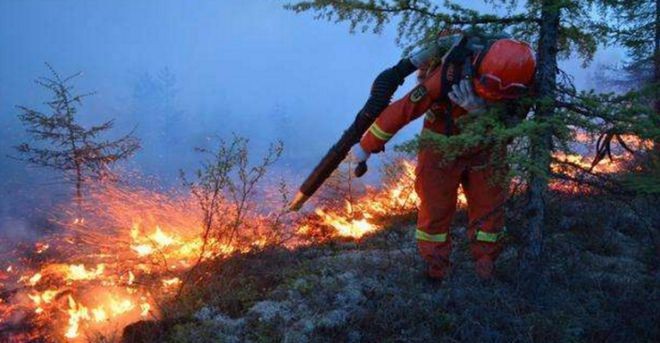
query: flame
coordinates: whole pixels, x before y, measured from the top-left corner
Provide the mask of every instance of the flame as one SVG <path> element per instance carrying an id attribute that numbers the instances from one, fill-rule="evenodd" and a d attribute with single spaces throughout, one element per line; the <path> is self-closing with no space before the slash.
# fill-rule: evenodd
<path id="1" fill-rule="evenodd" d="M 90 280 L 95 279 L 101 276 L 105 270 L 105 264 L 98 264 L 96 269 L 90 268 L 88 271 L 82 263 L 77 265 L 69 265 L 66 277 L 69 280 Z"/>
<path id="2" fill-rule="evenodd" d="M 42 275 L 41 273 L 37 273 L 28 279 L 28 283 L 30 286 L 34 286 L 42 279 Z"/>
<path id="3" fill-rule="evenodd" d="M 135 276 L 132 271 L 129 271 L 128 274 L 128 279 L 127 283 L 129 286 L 132 285 L 135 279 Z"/>
<path id="4" fill-rule="evenodd" d="M 24 265 L 17 262 L 6 267 L 0 278 L 3 283 L 14 283 L 20 291 L 8 300 L 0 299 L 0 322 L 5 322 L 20 308 L 28 310 L 31 316 L 24 316 L 36 330 L 35 337 L 51 341 L 81 341 L 90 333 L 109 332 L 149 316 L 159 318 L 159 302 L 170 297 L 181 283 L 185 272 L 203 255 L 203 259 L 220 258 L 236 252 L 243 252 L 273 244 L 271 227 L 267 224 L 273 210 L 250 214 L 244 220 L 236 238 L 230 241 L 213 236 L 204 243 L 202 213 L 195 198 L 190 194 L 167 194 L 139 188 L 125 188 L 112 185 L 104 185 L 93 191 L 90 199 L 81 216 L 76 205 L 57 221 L 68 231 L 49 237 L 33 246 L 39 258 Z M 420 200 L 414 190 L 415 164 L 409 160 L 402 159 L 395 163 L 396 172 L 385 180 L 381 188 L 363 187 L 352 199 L 318 203 L 315 211 L 284 220 L 281 225 L 295 237 L 285 244 L 290 248 L 315 242 L 313 238 L 330 239 L 337 237 L 359 239 L 383 229 L 383 218 L 394 215 L 406 215 L 414 212 Z M 594 173 L 616 173 L 624 169 L 632 156 L 624 151 L 613 151 L 614 161 L 605 160 L 593 168 Z M 591 164 L 593 153 L 577 154 L 557 151 L 555 159 L 588 168 Z M 625 143 L 632 147 L 647 148 L 653 144 L 634 137 L 625 137 Z M 550 187 L 567 192 L 582 191 L 555 181 Z M 594 140 L 588 134 L 576 134 L 576 141 L 582 145 Z M 457 203 L 462 209 L 466 206 L 465 194 L 460 188 Z M 559 164 L 552 164 L 553 171 L 572 172 Z"/>
<path id="5" fill-rule="evenodd" d="M 58 293 L 59 293 L 58 290 L 52 289 L 45 291 L 41 293 L 32 294 L 28 294 L 28 296 L 34 303 L 34 304 L 38 306 L 42 304 L 50 304 Z"/>
<path id="6" fill-rule="evenodd" d="M 93 318 L 95 322 L 102 322 L 108 320 L 108 316 L 106 312 L 103 308 L 96 308 L 92 310 L 92 312 Z"/>
<path id="7" fill-rule="evenodd" d="M 69 315 L 68 325 L 65 333 L 65 337 L 70 338 L 74 338 L 78 337 L 79 333 L 79 324 L 81 320 L 86 320 L 90 319 L 89 312 L 87 308 L 76 303 L 76 302 L 70 294 L 67 298 L 68 300 L 68 305 L 69 309 L 67 311 Z"/>
<path id="8" fill-rule="evenodd" d="M 271 212 L 253 213 L 242 221 L 244 226 L 251 227 L 230 243 L 213 236 L 204 244 L 202 214 L 195 198 L 190 194 L 165 194 L 138 188 L 123 188 L 112 185 L 103 185 L 93 192 L 81 216 L 76 205 L 57 222 L 67 229 L 66 234 L 51 236 L 34 246 L 37 253 L 49 252 L 49 259 L 39 261 L 36 269 L 21 270 L 18 282 L 26 285 L 25 304 L 38 317 L 30 319 L 36 327 L 42 330 L 36 335 L 55 341 L 63 340 L 80 341 L 89 334 L 111 331 L 148 316 L 159 317 L 157 302 L 170 296 L 182 282 L 182 276 L 199 258 L 201 253 L 205 259 L 220 257 L 236 252 L 244 252 L 270 244 L 272 233 L 267 220 Z M 287 243 L 288 248 L 310 243 L 305 234 L 325 227 L 325 238 L 340 237 L 359 238 L 382 229 L 377 219 L 392 213 L 403 214 L 414 210 L 419 200 L 412 189 L 414 177 L 414 163 L 404 160 L 401 165 L 405 177 L 394 179 L 382 190 L 367 188 L 356 207 L 346 202 L 343 206 L 320 205 L 316 212 L 282 222 L 291 233 L 300 233 Z M 16 270 L 16 266 L 7 266 L 7 272 Z"/>
<path id="9" fill-rule="evenodd" d="M 375 225 L 370 223 L 365 219 L 348 219 L 337 213 L 328 213 L 318 208 L 315 213 L 322 219 L 325 224 L 334 228 L 339 236 L 359 238 L 368 233 L 376 231 L 379 228 Z"/>
<path id="10" fill-rule="evenodd" d="M 40 254 L 47 250 L 51 246 L 48 244 L 39 242 L 35 244 L 35 252 L 39 254 Z"/>
<path id="11" fill-rule="evenodd" d="M 175 240 L 171 237 L 162 232 L 161 228 L 158 225 L 155 232 L 149 237 L 155 241 L 158 246 L 163 247 L 169 246 L 175 242 Z"/>
<path id="12" fill-rule="evenodd" d="M 150 310 L 150 305 L 147 303 L 144 303 L 140 304 L 140 310 L 141 308 L 140 316 L 145 317 L 149 314 Z"/>
<path id="13" fill-rule="evenodd" d="M 136 307 L 135 306 L 131 301 L 127 299 L 119 300 L 115 300 L 113 299 L 110 304 L 110 311 L 111 309 L 113 315 L 115 316 L 123 314 L 132 310 Z"/>
<path id="14" fill-rule="evenodd" d="M 317 208 L 314 212 L 320 219 L 323 225 L 333 228 L 336 235 L 343 237 L 359 238 L 382 229 L 381 225 L 377 224 L 379 218 L 388 216 L 412 213 L 419 204 L 420 200 L 414 189 L 415 171 L 415 163 L 409 160 L 401 159 L 396 161 L 393 167 L 398 169 L 396 176 L 387 182 L 383 188 L 377 189 L 369 189 L 366 194 L 353 202 L 344 201 L 342 208 Z M 461 186 L 458 191 L 457 204 L 458 208 L 465 208 L 467 201 Z M 313 231 L 312 225 L 306 223 L 298 228 L 297 232 L 303 235 L 308 234 Z"/>
<path id="15" fill-rule="evenodd" d="M 164 279 L 162 280 L 162 284 L 166 287 L 172 286 L 180 283 L 182 281 L 177 277 L 172 277 L 174 278 Z"/>
<path id="16" fill-rule="evenodd" d="M 137 254 L 140 257 L 142 257 L 150 255 L 154 252 L 154 250 L 151 246 L 144 244 L 140 244 L 142 245 L 135 245 L 131 247 Z"/>
<path id="17" fill-rule="evenodd" d="M 573 165 L 585 170 L 591 170 L 592 173 L 601 175 L 614 174 L 630 169 L 629 163 L 634 159 L 634 156 L 622 147 L 618 141 L 614 141 L 613 147 L 611 153 L 611 158 L 602 159 L 598 164 L 593 165 L 594 156 L 597 154 L 593 150 L 598 137 L 583 131 L 575 131 L 574 135 L 577 149 L 587 149 L 585 154 L 571 153 L 560 151 L 553 152 L 553 157 L 556 162 L 552 162 L 551 171 L 555 173 L 566 175 L 570 177 L 575 177 L 579 175 L 580 171 L 570 166 Z M 556 191 L 570 194 L 589 193 L 592 189 L 578 184 L 569 182 L 562 180 L 552 180 L 550 184 L 550 188 Z M 621 138 L 625 145 L 634 151 L 649 150 L 654 149 L 654 144 L 652 140 L 645 140 L 633 135 L 620 135 Z"/>

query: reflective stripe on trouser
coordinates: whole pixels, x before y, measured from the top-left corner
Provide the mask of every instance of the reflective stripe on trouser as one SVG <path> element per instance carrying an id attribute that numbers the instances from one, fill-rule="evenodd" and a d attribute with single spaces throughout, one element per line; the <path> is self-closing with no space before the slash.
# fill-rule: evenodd
<path id="1" fill-rule="evenodd" d="M 494 260 L 498 257 L 503 248 L 502 239 L 504 237 L 506 230 L 505 228 L 492 230 L 493 232 L 482 231 L 481 229 L 475 230 L 472 242 L 470 246 L 472 254 L 477 260 L 485 257 Z"/>
<path id="2" fill-rule="evenodd" d="M 475 238 L 476 241 L 485 242 L 496 243 L 505 235 L 506 229 L 507 228 L 503 228 L 498 232 L 487 232 L 479 230 L 476 231 Z"/>
<path id="3" fill-rule="evenodd" d="M 415 235 L 419 252 L 422 257 L 429 265 L 429 276 L 437 278 L 442 278 L 446 272 L 449 265 L 449 258 L 451 246 L 448 233 L 438 233 L 432 234 L 417 228 Z"/>
<path id="4" fill-rule="evenodd" d="M 425 241 L 429 242 L 442 243 L 446 242 L 447 238 L 447 233 L 431 234 L 425 232 L 419 229 L 416 230 L 416 234 L 415 236 L 417 240 Z"/>
<path id="5" fill-rule="evenodd" d="M 483 156 L 475 157 L 460 157 L 455 161 L 440 165 L 441 158 L 438 153 L 430 149 L 422 149 L 419 154 L 416 173 L 417 177 L 415 186 L 417 193 L 421 200 L 418 217 L 418 231 L 435 235 L 448 232 L 456 209 L 458 188 L 462 183 L 468 203 L 468 217 L 471 229 L 467 237 L 478 238 L 470 240 L 472 254 L 477 259 L 487 255 L 494 260 L 499 254 L 502 246 L 499 232 L 504 225 L 504 215 L 501 205 L 507 195 L 507 190 L 493 184 L 490 179 L 494 171 L 487 168 L 477 168 L 483 161 Z M 435 242 L 428 240 L 418 240 L 420 252 L 426 261 L 433 264 L 433 258 L 442 259 L 448 258 L 451 249 L 450 238 L 447 234 L 445 242 Z M 425 248 L 432 250 L 424 253 Z"/>

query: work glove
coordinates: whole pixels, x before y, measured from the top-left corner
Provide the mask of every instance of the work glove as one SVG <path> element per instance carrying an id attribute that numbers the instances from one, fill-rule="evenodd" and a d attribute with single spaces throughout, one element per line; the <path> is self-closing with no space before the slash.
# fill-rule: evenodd
<path id="1" fill-rule="evenodd" d="M 452 85 L 452 91 L 448 93 L 449 99 L 459 106 L 464 109 L 469 113 L 474 113 L 479 112 L 484 110 L 486 106 L 486 102 L 475 93 L 472 86 L 471 80 L 462 80 L 457 84 Z"/>
<path id="2" fill-rule="evenodd" d="M 362 148 L 359 143 L 352 148 L 351 153 L 351 157 L 352 162 L 357 163 L 355 168 L 354 173 L 357 177 L 361 177 L 367 172 L 368 168 L 366 163 L 371 154 Z"/>

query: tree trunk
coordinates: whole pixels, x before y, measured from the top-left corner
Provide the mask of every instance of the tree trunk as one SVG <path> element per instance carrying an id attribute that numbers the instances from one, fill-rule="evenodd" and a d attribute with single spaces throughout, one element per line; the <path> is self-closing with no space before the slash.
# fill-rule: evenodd
<path id="1" fill-rule="evenodd" d="M 652 60 L 654 71 L 652 82 L 652 94 L 654 94 L 655 98 L 653 102 L 654 110 L 656 115 L 660 115 L 660 0 L 655 0 L 655 19 L 654 26 L 655 32 L 654 39 Z M 660 165 L 660 142 L 654 141 L 653 151 L 651 153 L 649 166 L 652 170 Z"/>
<path id="2" fill-rule="evenodd" d="M 544 129 L 541 133 L 530 138 L 531 147 L 530 152 L 532 159 L 540 169 L 531 172 L 529 185 L 528 204 L 526 210 L 529 223 L 526 248 L 523 261 L 523 265 L 530 271 L 536 270 L 543 250 L 543 232 L 545 217 L 545 196 L 548 187 L 547 176 L 545 172 L 549 171 L 551 159 L 552 139 L 552 132 Z M 534 115 L 541 120 L 554 116 L 554 103 L 557 81 L 557 52 L 560 16 L 560 9 L 555 0 L 544 0 L 542 5 L 540 30 L 537 57 L 538 63 L 537 77 L 536 79 L 539 99 L 543 100 L 537 107 Z"/>
<path id="3" fill-rule="evenodd" d="M 660 0 L 656 0 L 655 5 L 655 12 L 656 16 L 655 23 L 655 30 L 654 53 L 653 59 L 654 67 L 654 83 L 656 87 L 660 87 Z M 660 97 L 656 88 L 656 94 L 654 106 L 656 114 L 660 114 Z"/>

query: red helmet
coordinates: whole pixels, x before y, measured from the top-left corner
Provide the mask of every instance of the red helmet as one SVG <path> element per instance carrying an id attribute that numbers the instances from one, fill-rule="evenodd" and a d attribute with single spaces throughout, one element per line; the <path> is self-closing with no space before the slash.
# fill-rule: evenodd
<path id="1" fill-rule="evenodd" d="M 476 74 L 473 82 L 476 93 L 481 97 L 489 101 L 496 101 L 504 99 L 515 99 L 527 94 L 533 82 L 536 66 L 536 62 L 535 55 L 531 47 L 527 43 L 511 39 L 501 39 L 494 42 L 488 49 L 483 56 L 477 56 L 476 61 Z"/>

